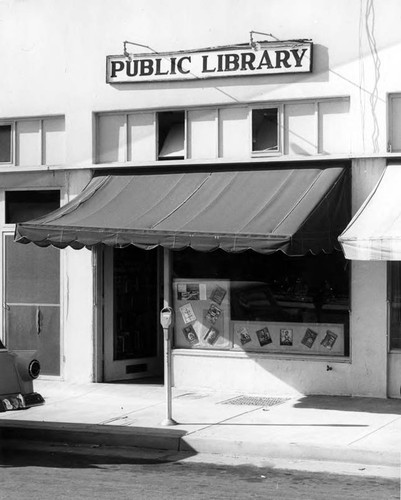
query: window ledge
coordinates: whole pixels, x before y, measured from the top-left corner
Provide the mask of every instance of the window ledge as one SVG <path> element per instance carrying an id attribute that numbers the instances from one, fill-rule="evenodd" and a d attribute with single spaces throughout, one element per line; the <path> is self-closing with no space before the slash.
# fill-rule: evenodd
<path id="1" fill-rule="evenodd" d="M 238 351 L 230 350 L 230 351 L 199 349 L 194 349 L 176 348 L 172 350 L 173 357 L 189 357 L 193 356 L 198 357 L 233 358 L 244 359 L 272 359 L 281 361 L 286 360 L 308 362 L 312 361 L 330 363 L 344 363 L 351 364 L 351 358 L 343 356 L 325 356 L 311 355 L 309 356 L 303 355 L 276 353 L 249 351 Z"/>

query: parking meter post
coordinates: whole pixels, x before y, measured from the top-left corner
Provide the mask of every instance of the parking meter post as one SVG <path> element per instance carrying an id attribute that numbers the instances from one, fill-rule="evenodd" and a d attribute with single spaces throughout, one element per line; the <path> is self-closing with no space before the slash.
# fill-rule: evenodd
<path id="1" fill-rule="evenodd" d="M 164 307 L 161 312 L 161 324 L 163 328 L 164 338 L 164 383 L 166 399 L 166 418 L 160 424 L 164 426 L 170 426 L 178 424 L 172 417 L 172 395 L 171 372 L 171 345 L 170 328 L 172 321 L 173 310 L 169 307 Z"/>

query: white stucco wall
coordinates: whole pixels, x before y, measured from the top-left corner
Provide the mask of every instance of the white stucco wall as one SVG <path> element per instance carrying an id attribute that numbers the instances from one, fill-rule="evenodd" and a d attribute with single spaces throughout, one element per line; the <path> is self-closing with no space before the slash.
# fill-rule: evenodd
<path id="1" fill-rule="evenodd" d="M 232 104 L 350 95 L 352 122 L 350 129 L 353 154 L 365 154 L 387 150 L 386 111 L 387 93 L 401 90 L 401 70 L 396 62 L 400 49 L 398 30 L 401 13 L 401 4 L 396 0 L 350 2 L 346 0 L 308 0 L 300 4 L 294 0 L 255 0 L 251 3 L 241 0 L 221 0 L 217 3 L 209 0 L 182 1 L 140 0 L 133 2 L 129 0 L 34 0 L 26 1 L 8 0 L 0 4 L 0 45 L 8 48 L 0 53 L 2 109 L 0 117 L 39 116 L 46 114 L 66 114 L 67 164 L 79 167 L 92 164 L 92 147 L 93 113 L 99 111 L 173 108 L 207 105 Z M 314 71 L 310 74 L 286 75 L 188 82 L 112 85 L 105 84 L 105 55 L 122 53 L 124 39 L 146 45 L 157 51 L 182 50 L 248 42 L 250 30 L 266 31 L 274 36 L 255 36 L 260 39 L 282 39 L 310 38 L 314 44 Z M 147 52 L 138 47 L 137 52 Z"/>
<path id="2" fill-rule="evenodd" d="M 63 354 L 61 375 L 63 379 L 72 382 L 86 382 L 93 381 L 94 373 L 94 342 L 93 319 L 93 289 L 92 252 L 86 249 L 76 250 L 68 248 L 61 250 L 62 277 L 61 281 L 62 287 L 62 348 Z M 90 172 L 84 171 L 68 174 L 68 183 L 65 201 L 73 199 L 85 186 L 89 182 Z"/>
<path id="3" fill-rule="evenodd" d="M 66 116 L 66 167 L 78 169 L 93 167 L 94 139 L 94 113 L 101 111 L 177 108 L 269 102 L 339 96 L 350 97 L 350 138 L 353 155 L 385 154 L 387 147 L 387 93 L 401 91 L 401 68 L 397 62 L 401 46 L 399 31 L 401 4 L 398 0 L 351 2 L 347 0 L 307 0 L 301 3 L 296 0 L 218 0 L 170 0 L 102 0 L 6 0 L 0 4 L 0 62 L 2 73 L 0 81 L 1 108 L 0 119 L 61 114 Z M 222 388 L 222 384 L 253 392 L 283 392 L 358 394 L 384 396 L 386 391 L 386 264 L 353 262 L 352 274 L 351 360 L 346 362 L 319 360 L 256 358 L 174 353 L 175 385 Z M 181 50 L 248 42 L 250 30 L 264 31 L 279 39 L 311 38 L 314 44 L 314 68 L 310 74 L 202 81 L 130 85 L 109 85 L 105 83 L 105 55 L 122 53 L 124 40 L 148 45 L 157 51 Z M 63 377 L 69 380 L 92 380 L 94 359 L 92 263 L 90 251 L 63 250 L 63 342 L 64 352 Z M 353 163 L 353 211 L 362 203 L 377 179 L 386 161 L 360 160 Z M 65 186 L 66 200 L 76 195 L 88 181 L 89 171 L 71 175 Z"/>

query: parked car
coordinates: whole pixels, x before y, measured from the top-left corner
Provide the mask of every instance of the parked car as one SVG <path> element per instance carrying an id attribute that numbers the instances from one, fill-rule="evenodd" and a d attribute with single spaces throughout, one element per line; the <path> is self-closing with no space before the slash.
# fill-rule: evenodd
<path id="1" fill-rule="evenodd" d="M 43 404 L 45 399 L 33 390 L 33 381 L 40 375 L 40 365 L 39 360 L 35 359 L 36 351 L 24 350 L 8 351 L 0 340 L 0 412 L 11 410 L 22 409 Z"/>

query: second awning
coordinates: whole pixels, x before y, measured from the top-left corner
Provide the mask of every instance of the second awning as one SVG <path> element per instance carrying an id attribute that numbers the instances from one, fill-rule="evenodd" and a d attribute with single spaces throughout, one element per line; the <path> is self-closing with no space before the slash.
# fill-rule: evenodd
<path id="1" fill-rule="evenodd" d="M 339 238 L 346 258 L 354 260 L 401 261 L 401 206 L 400 197 L 401 175 L 401 165 L 391 165 L 386 167 L 378 183 L 342 234 Z"/>
<path id="2" fill-rule="evenodd" d="M 265 254 L 280 250 L 290 255 L 302 255 L 309 251 L 315 253 L 330 252 L 335 248 L 340 248 L 337 239 L 349 220 L 349 185 L 347 169 L 341 166 L 313 168 L 277 168 L 269 170 L 141 174 L 96 176 L 76 199 L 54 212 L 34 221 L 17 224 L 15 240 L 24 243 L 33 242 L 37 245 L 80 248 L 103 244 L 114 246 L 134 245 L 148 250 L 159 245 L 171 249 L 190 247 L 196 250 L 209 251 L 220 248 L 229 252 L 238 252 L 251 249 Z"/>

